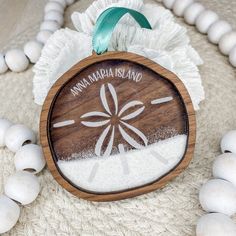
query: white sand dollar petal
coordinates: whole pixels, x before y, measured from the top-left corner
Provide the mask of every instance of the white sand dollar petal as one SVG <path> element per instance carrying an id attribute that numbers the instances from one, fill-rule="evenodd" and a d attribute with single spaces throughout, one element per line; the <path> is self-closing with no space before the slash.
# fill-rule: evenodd
<path id="1" fill-rule="evenodd" d="M 132 119 L 136 117 L 144 111 L 145 107 L 144 106 L 131 113 L 121 118 L 121 120 L 128 120 Z"/>
<path id="2" fill-rule="evenodd" d="M 109 155 L 111 154 L 114 141 L 115 128 L 113 125 L 112 130 L 112 132 L 110 138 L 106 149 L 103 155 L 105 157 L 111 156 Z"/>
<path id="3" fill-rule="evenodd" d="M 133 147 L 137 149 L 140 149 L 144 147 L 141 145 L 126 132 L 121 126 L 122 125 L 118 125 L 119 130 L 122 136 L 126 142 L 127 142 Z"/>
<path id="4" fill-rule="evenodd" d="M 140 101 L 135 100 L 130 102 L 129 101 L 126 105 L 125 104 L 119 112 L 118 116 L 120 116 L 127 110 L 132 107 L 139 105 L 143 105 L 144 104 Z"/>
<path id="5" fill-rule="evenodd" d="M 142 139 L 145 145 L 146 147 L 148 143 L 148 140 L 146 136 L 138 129 L 131 125 L 125 122 L 121 121 L 121 123 L 131 130 Z"/>
<path id="6" fill-rule="evenodd" d="M 100 92 L 100 98 L 103 106 L 106 111 L 111 115 L 112 114 L 109 107 L 106 96 L 105 91 L 105 87 L 104 83 L 101 87 Z"/>
<path id="7" fill-rule="evenodd" d="M 103 117 L 109 117 L 111 116 L 103 112 L 93 111 L 94 112 L 89 112 L 82 115 L 81 118 L 94 117 L 94 116 Z"/>
<path id="8" fill-rule="evenodd" d="M 107 135 L 111 127 L 111 125 L 107 126 L 109 127 L 106 127 L 101 135 L 98 140 L 95 147 L 95 153 L 97 156 L 101 156 L 102 148 L 102 146 Z"/>
<path id="9" fill-rule="evenodd" d="M 105 120 L 103 121 L 99 121 L 95 122 L 97 121 L 92 122 L 86 121 L 81 121 L 81 122 L 84 126 L 91 127 L 98 127 L 103 126 L 109 123 L 111 121 L 109 120 Z"/>
<path id="10" fill-rule="evenodd" d="M 118 101 L 117 94 L 114 87 L 113 88 L 112 84 L 108 83 L 108 87 L 110 92 L 112 96 L 115 107 L 115 114 L 119 113 L 118 112 Z"/>

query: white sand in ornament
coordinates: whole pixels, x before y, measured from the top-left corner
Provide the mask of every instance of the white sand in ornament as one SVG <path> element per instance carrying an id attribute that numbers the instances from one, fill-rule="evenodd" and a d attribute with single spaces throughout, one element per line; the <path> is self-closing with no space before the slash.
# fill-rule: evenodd
<path id="1" fill-rule="evenodd" d="M 102 192 L 118 191 L 136 187 L 149 183 L 159 178 L 168 172 L 179 163 L 183 156 L 185 151 L 187 139 L 187 135 L 178 135 L 171 138 L 157 142 L 157 143 L 150 145 L 140 151 L 140 150 L 131 151 L 124 154 L 118 154 L 106 158 L 102 157 L 98 158 L 97 157 L 70 161 L 58 161 L 58 166 L 64 175 L 76 185 L 89 191 Z"/>

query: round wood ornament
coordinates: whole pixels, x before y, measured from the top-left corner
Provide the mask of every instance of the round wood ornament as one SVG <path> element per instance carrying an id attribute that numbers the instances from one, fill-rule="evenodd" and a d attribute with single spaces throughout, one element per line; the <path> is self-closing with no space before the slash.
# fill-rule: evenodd
<path id="1" fill-rule="evenodd" d="M 182 82 L 176 75 L 150 60 L 136 54 L 125 52 L 107 52 L 97 55 L 107 48 L 98 43 L 99 47 L 94 46 L 97 52 L 75 65 L 60 78 L 51 88 L 43 105 L 40 123 L 40 135 L 42 147 L 50 170 L 57 182 L 74 195 L 91 201 L 107 201 L 118 200 L 136 196 L 156 190 L 178 175 L 188 166 L 193 154 L 195 143 L 195 114 L 189 94 Z M 119 8 L 112 8 L 105 11 L 106 17 L 102 14 L 99 18 L 100 24 L 110 14 L 114 14 L 114 9 L 118 11 L 121 16 Z M 123 14 L 131 11 L 130 9 L 126 9 Z M 140 18 L 140 13 L 134 12 Z M 92 45 L 97 45 L 95 40 Z M 141 19 L 133 17 L 138 21 Z"/>

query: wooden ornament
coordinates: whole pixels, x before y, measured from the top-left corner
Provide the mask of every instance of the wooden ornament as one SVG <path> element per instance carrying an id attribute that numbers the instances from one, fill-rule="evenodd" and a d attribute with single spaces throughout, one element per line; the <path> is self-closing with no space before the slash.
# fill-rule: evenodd
<path id="1" fill-rule="evenodd" d="M 113 201 L 132 197 L 153 191 L 163 186 L 172 179 L 177 176 L 188 166 L 193 154 L 195 143 L 195 114 L 189 94 L 180 79 L 175 75 L 149 59 L 132 53 L 124 52 L 108 52 L 101 55 L 94 54 L 75 65 L 56 81 L 50 90 L 42 108 L 40 127 L 40 139 L 49 169 L 58 183 L 74 195 L 92 201 Z"/>

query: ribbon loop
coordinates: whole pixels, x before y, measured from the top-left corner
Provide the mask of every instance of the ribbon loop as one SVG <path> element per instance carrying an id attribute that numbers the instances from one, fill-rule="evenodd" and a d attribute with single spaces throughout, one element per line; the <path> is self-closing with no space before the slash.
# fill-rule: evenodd
<path id="1" fill-rule="evenodd" d="M 150 24 L 145 16 L 139 12 L 132 9 L 130 9 L 122 7 L 111 7 L 101 13 L 96 22 L 93 34 L 93 49 L 97 54 L 101 54 L 107 51 L 110 40 L 115 27 L 118 22 L 125 14 L 129 13 L 137 22 L 142 28 L 152 29 L 151 25 Z"/>

